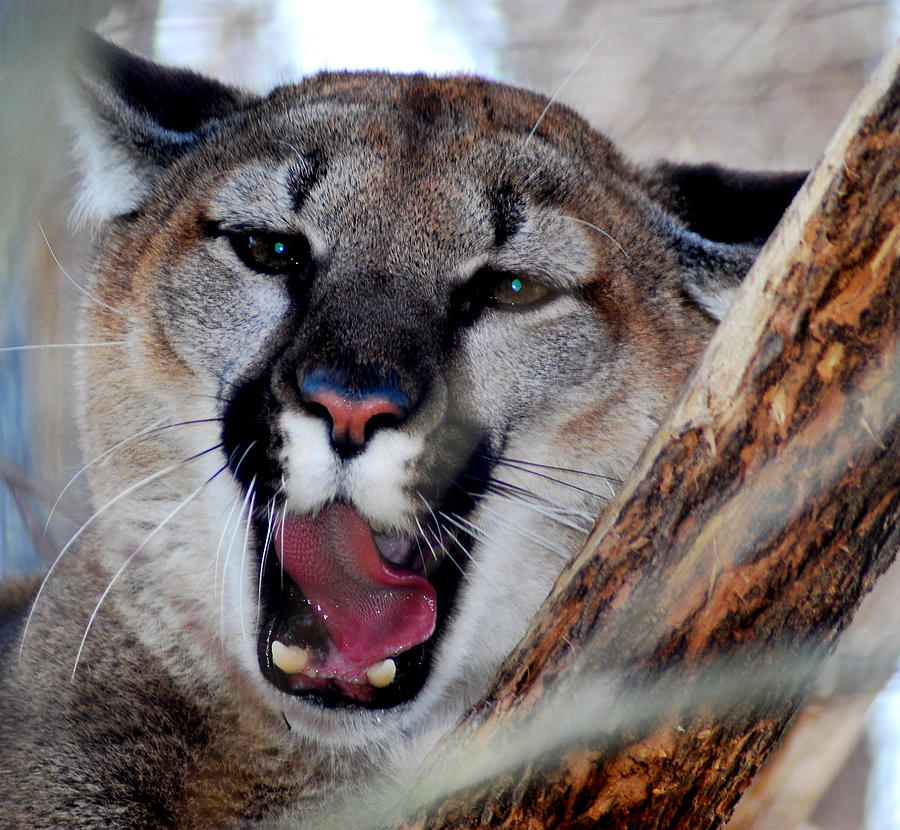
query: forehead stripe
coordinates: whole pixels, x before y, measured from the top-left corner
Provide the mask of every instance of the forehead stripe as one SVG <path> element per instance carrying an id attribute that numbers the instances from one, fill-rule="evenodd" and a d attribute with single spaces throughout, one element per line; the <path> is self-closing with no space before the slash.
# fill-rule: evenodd
<path id="1" fill-rule="evenodd" d="M 508 185 L 503 185 L 495 190 L 489 195 L 494 232 L 494 244 L 498 247 L 502 245 L 519 231 L 524 221 L 523 201 L 521 196 Z"/>
<path id="2" fill-rule="evenodd" d="M 318 149 L 296 158 L 288 174 L 288 185 L 291 195 L 293 211 L 300 212 L 311 190 L 320 179 L 324 176 L 326 167 L 324 154 Z"/>

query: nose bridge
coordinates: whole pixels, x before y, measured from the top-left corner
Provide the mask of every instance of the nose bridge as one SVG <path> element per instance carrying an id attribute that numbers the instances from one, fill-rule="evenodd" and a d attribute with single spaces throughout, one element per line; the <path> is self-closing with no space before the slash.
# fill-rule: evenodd
<path id="1" fill-rule="evenodd" d="M 369 275 L 348 281 L 349 289 L 333 288 L 326 300 L 316 305 L 307 320 L 294 367 L 294 384 L 302 408 L 308 413 L 322 419 L 329 430 L 331 445 L 340 457 L 349 459 L 362 450 L 376 431 L 401 426 L 416 408 L 431 379 L 430 341 L 427 318 L 412 297 L 397 291 L 395 282 L 387 276 Z"/>
<path id="2" fill-rule="evenodd" d="M 415 172 L 386 164 L 385 168 L 365 169 L 365 189 L 354 196 L 336 187 L 326 208 L 332 218 L 333 235 L 300 315 L 295 362 L 296 381 L 300 389 L 314 373 L 327 373 L 333 391 L 316 393 L 321 400 L 311 401 L 309 386 L 305 406 L 315 405 L 343 430 L 358 436 L 369 422 L 364 413 L 370 409 L 376 421 L 384 421 L 386 414 L 396 418 L 395 407 L 411 413 L 429 384 L 442 341 L 441 304 L 438 300 L 438 270 L 447 257 L 447 242 L 432 229 L 442 227 L 432 214 L 436 200 L 434 193 L 424 194 Z"/>
<path id="3" fill-rule="evenodd" d="M 432 379 L 435 354 L 440 351 L 437 344 L 435 310 L 421 284 L 416 290 L 400 277 L 370 272 L 337 278 L 332 274 L 318 296 L 313 298 L 301 324 L 285 368 L 291 375 L 290 384 L 300 396 L 300 404 L 308 410 L 313 409 L 331 422 L 333 437 L 350 439 L 359 444 L 374 425 L 400 422 L 415 410 Z"/>

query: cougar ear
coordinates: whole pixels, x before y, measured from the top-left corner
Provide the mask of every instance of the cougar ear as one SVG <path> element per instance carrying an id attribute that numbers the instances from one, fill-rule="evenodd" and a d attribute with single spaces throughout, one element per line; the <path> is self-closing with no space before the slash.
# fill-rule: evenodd
<path id="1" fill-rule="evenodd" d="M 671 235 L 681 268 L 685 293 L 716 320 L 721 320 L 731 303 L 733 295 L 762 245 L 773 230 L 805 179 L 807 173 L 765 173 L 730 170 L 712 164 L 688 165 L 663 162 L 644 172 L 644 185 L 650 195 L 676 221 L 667 222 L 667 232 Z"/>
<path id="2" fill-rule="evenodd" d="M 167 68 L 132 54 L 90 33 L 84 33 L 77 48 L 73 82 L 66 97 L 68 118 L 76 132 L 75 151 L 81 166 L 82 185 L 75 211 L 80 217 L 103 220 L 132 211 L 136 208 L 160 171 L 192 147 L 221 120 L 252 100 L 252 96 L 188 70 Z"/>

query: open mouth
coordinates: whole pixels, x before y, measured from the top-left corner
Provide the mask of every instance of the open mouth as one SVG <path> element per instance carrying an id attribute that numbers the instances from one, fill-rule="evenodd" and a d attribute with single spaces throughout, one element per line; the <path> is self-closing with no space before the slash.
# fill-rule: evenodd
<path id="1" fill-rule="evenodd" d="M 460 557 L 448 556 L 441 529 L 429 527 L 430 536 L 377 535 L 352 506 L 339 501 L 327 504 L 315 517 L 281 514 L 269 534 L 273 554 L 264 557 L 261 625 L 258 643 L 258 656 L 262 673 L 281 691 L 307 698 L 326 707 L 355 706 L 382 708 L 392 707 L 415 696 L 427 680 L 432 650 L 462 575 Z"/>
<path id="2" fill-rule="evenodd" d="M 461 478 L 468 486 L 454 485 L 430 521 L 419 519 L 420 535 L 377 534 L 352 505 L 341 501 L 328 502 L 315 516 L 302 516 L 280 510 L 255 516 L 257 538 L 265 541 L 260 552 L 260 622 L 257 648 L 258 662 L 263 675 L 279 690 L 327 708 L 346 707 L 389 708 L 414 698 L 423 687 L 430 672 L 432 656 L 451 615 L 456 593 L 465 574 L 472 537 L 461 529 L 465 521 L 441 526 L 435 515 L 465 517 L 472 512 L 487 480 L 485 454 L 476 450 Z"/>
<path id="3" fill-rule="evenodd" d="M 278 690 L 327 708 L 389 708 L 413 699 L 426 684 L 437 645 L 453 614 L 455 598 L 466 573 L 473 537 L 463 529 L 489 484 L 492 465 L 487 439 L 468 429 L 469 455 L 450 481 L 429 488 L 429 503 L 435 508 L 417 519 L 418 535 L 378 534 L 351 504 L 339 500 L 328 503 L 314 516 L 292 514 L 277 497 L 281 473 L 274 459 L 280 439 L 272 433 L 270 411 L 276 409 L 266 377 L 246 383 L 235 393 L 224 415 L 223 441 L 232 474 L 245 490 L 255 489 L 257 506 L 253 519 L 260 573 L 257 655 L 261 672 Z"/>

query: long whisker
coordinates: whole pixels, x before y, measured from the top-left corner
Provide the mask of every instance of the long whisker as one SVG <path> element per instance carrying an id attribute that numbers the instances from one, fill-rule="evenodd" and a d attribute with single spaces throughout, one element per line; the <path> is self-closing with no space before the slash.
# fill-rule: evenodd
<path id="1" fill-rule="evenodd" d="M 285 538 L 285 526 L 287 511 L 287 506 L 283 504 L 280 519 L 280 532 L 282 540 Z M 280 565 L 280 589 L 284 589 L 285 576 L 284 563 L 283 559 L 279 557 Z M 283 473 L 281 479 L 281 490 L 286 492 L 286 483 Z"/>
<path id="2" fill-rule="evenodd" d="M 503 491 L 514 494 L 526 499 L 552 504 L 549 500 L 533 491 L 520 485 L 517 485 L 499 478 L 494 475 L 490 475 L 487 477 L 480 477 L 470 473 L 466 473 L 464 477 L 489 487 L 494 487 L 496 491 Z M 455 485 L 466 492 L 459 484 Z"/>
<path id="3" fill-rule="evenodd" d="M 446 533 L 459 548 L 464 556 L 474 563 L 475 561 L 471 554 L 457 537 L 456 534 L 442 523 L 441 526 L 442 533 Z M 449 552 L 445 550 L 447 555 L 456 565 L 455 561 Z"/>
<path id="4" fill-rule="evenodd" d="M 259 630 L 261 619 L 263 580 L 273 535 L 276 510 L 275 505 L 275 499 L 279 493 L 275 493 L 268 501 L 267 510 L 268 517 L 266 535 L 262 550 L 258 581 L 257 606 L 257 617 L 256 624 L 257 630 Z"/>
<path id="5" fill-rule="evenodd" d="M 70 678 L 70 683 L 74 683 L 77 667 L 91 628 L 102 604 L 112 589 L 115 583 L 127 567 L 161 529 L 191 501 L 216 477 L 227 468 L 227 463 L 198 487 L 178 505 L 160 522 L 150 532 L 132 553 L 125 560 L 109 582 L 97 602 L 90 616 L 78 649 Z"/>
<path id="6" fill-rule="evenodd" d="M 252 489 L 248 488 L 235 521 L 225 555 L 222 567 L 222 575 L 220 597 L 220 643 L 224 649 L 225 635 L 225 604 L 226 584 L 228 572 L 228 565 L 237 535 L 251 496 Z M 255 477 L 253 482 L 255 485 Z"/>
<path id="7" fill-rule="evenodd" d="M 127 437 L 101 453 L 92 460 L 80 468 L 69 480 L 60 492 L 50 510 L 44 526 L 45 535 L 53 516 L 64 495 L 77 479 L 90 468 L 121 448 L 131 443 L 136 443 L 155 433 L 180 426 L 218 421 L 220 418 L 209 418 L 184 421 L 160 426 L 161 420 L 154 422 L 153 426 Z"/>
<path id="8" fill-rule="evenodd" d="M 229 524 L 237 504 L 241 499 L 240 492 L 235 499 L 230 510 L 218 544 L 214 560 L 214 574 L 213 583 L 217 591 L 218 589 L 219 557 L 225 536 L 228 530 Z M 244 450 L 240 458 L 235 466 L 234 473 L 236 477 L 244 460 L 256 442 L 255 440 Z M 239 445 L 230 454 L 228 460 L 229 467 L 240 450 Z"/>
<path id="9" fill-rule="evenodd" d="M 490 536 L 476 526 L 470 521 L 461 516 L 448 514 L 443 511 L 438 511 L 439 515 L 446 521 L 449 522 L 468 535 L 476 539 L 480 537 L 491 538 Z M 461 548 L 471 563 L 478 568 L 478 564 L 468 551 L 460 544 Z M 462 573 L 464 573 L 463 569 L 453 560 Z"/>
<path id="10" fill-rule="evenodd" d="M 83 343 L 64 343 L 42 344 L 32 344 L 4 347 L 0 347 L 0 353 L 19 352 L 36 350 L 55 349 L 86 348 L 113 347 L 119 347 L 128 345 L 128 341 L 101 341 L 103 342 Z"/>
<path id="11" fill-rule="evenodd" d="M 422 493 L 417 490 L 415 492 L 419 499 L 420 499 L 431 516 L 434 523 L 441 532 L 443 532 L 443 528 L 429 503 Z M 439 540 L 439 546 L 446 555 L 450 558 L 449 553 L 444 545 Z M 420 559 L 422 562 L 423 568 L 425 568 L 424 556 L 422 554 L 420 545 Z M 422 530 L 422 527 L 417 519 L 416 522 L 421 534 Z M 436 534 L 435 536 L 436 540 L 438 537 Z"/>
<path id="12" fill-rule="evenodd" d="M 235 521 L 222 566 L 222 574 L 220 598 L 220 642 L 224 648 L 225 587 L 228 562 L 242 517 L 256 480 L 254 476 L 244 498 L 243 503 Z M 228 529 L 228 523 L 234 510 L 235 505 L 233 505 L 219 541 L 215 558 L 215 567 L 214 584 L 218 590 L 219 580 L 218 576 L 219 560 L 223 541 Z M 253 440 L 244 450 L 234 469 L 234 475 L 237 479 L 241 466 L 249 453 L 257 442 Z M 230 466 L 239 449 L 237 446 L 229 458 L 226 466 Z"/>
<path id="13" fill-rule="evenodd" d="M 232 518 L 237 507 L 242 502 L 242 495 L 239 491 L 232 500 L 231 507 L 227 515 L 217 546 L 213 562 L 214 566 L 213 581 L 214 589 L 218 592 L 219 578 L 218 580 L 219 564 L 219 560 L 225 538 L 231 525 Z"/>
<path id="14" fill-rule="evenodd" d="M 439 561 L 439 558 L 434 548 L 429 540 L 425 531 L 417 517 L 414 517 L 414 521 L 419 531 L 420 536 L 430 550 L 433 561 Z"/>
<path id="15" fill-rule="evenodd" d="M 579 517 L 592 523 L 596 517 L 596 512 L 583 510 L 564 504 L 554 502 L 534 491 L 493 476 L 483 478 L 467 472 L 465 477 L 484 485 L 488 489 L 500 496 L 513 498 L 517 498 L 524 504 L 540 504 L 550 510 L 572 517 Z M 453 485 L 470 497 L 475 497 L 475 494 L 468 492 L 459 482 Z M 569 487 L 568 483 L 561 481 L 556 481 L 557 484 Z M 601 501 L 609 501 L 608 497 L 598 496 Z M 530 472 L 525 469 L 520 472 Z"/>
<path id="16" fill-rule="evenodd" d="M 69 282 L 81 293 L 86 297 L 101 306 L 114 313 L 128 317 L 125 313 L 109 305 L 92 294 L 69 274 L 63 266 L 53 250 L 42 224 L 38 223 L 38 227 L 50 254 L 59 269 Z"/>
<path id="17" fill-rule="evenodd" d="M 439 532 L 443 533 L 443 529 L 442 525 L 438 524 L 438 530 L 435 530 L 433 527 L 426 525 L 426 531 L 433 539 L 443 555 L 452 558 L 448 550 L 445 542 Z"/>
<path id="18" fill-rule="evenodd" d="M 68 540 L 54 560 L 44 577 L 32 603 L 23 631 L 19 649 L 18 662 L 22 661 L 29 626 L 45 587 L 48 581 L 65 554 L 87 528 L 96 518 L 136 490 L 173 472 L 182 468 L 188 463 L 201 457 L 219 448 L 222 444 L 217 444 L 182 461 L 176 463 L 148 476 L 119 493 L 91 515 Z"/>
<path id="19" fill-rule="evenodd" d="M 435 525 L 440 533 L 440 538 L 436 533 L 434 536 L 444 554 L 465 577 L 465 570 L 448 549 L 443 540 L 444 535 L 448 535 L 460 550 L 463 556 L 470 561 L 474 561 L 470 553 L 457 537 L 440 519 L 437 514 L 428 501 L 421 493 L 417 491 L 418 496 L 425 506 L 431 515 Z"/>
<path id="20" fill-rule="evenodd" d="M 524 467 L 532 467 L 540 469 L 574 474 L 604 480 L 619 485 L 623 483 L 622 479 L 611 476 L 578 469 L 551 465 L 527 461 L 506 456 L 484 456 L 486 459 L 507 465 L 520 465 Z"/>
<path id="21" fill-rule="evenodd" d="M 241 559 L 241 566 L 240 571 L 242 575 L 246 572 L 247 553 L 254 509 L 256 496 L 255 484 L 257 478 L 254 476 L 248 489 L 248 492 L 252 493 L 250 500 L 247 516 Z M 238 598 L 238 611 L 241 629 L 241 634 L 243 639 L 247 639 L 243 610 L 244 606 L 243 600 L 244 596 L 244 591 L 239 589 Z"/>
<path id="22" fill-rule="evenodd" d="M 586 226 L 596 231 L 609 240 L 618 248 L 625 258 L 630 260 L 630 256 L 621 244 L 607 231 L 593 223 L 574 216 L 568 215 L 567 218 L 571 220 Z"/>
<path id="23" fill-rule="evenodd" d="M 234 547 L 234 543 L 249 500 L 255 498 L 256 476 L 253 476 L 234 524 L 231 530 L 231 537 L 228 541 L 228 547 L 225 552 L 225 559 L 222 563 L 222 587 L 219 596 L 219 641 L 224 649 L 225 646 L 225 582 L 228 577 L 228 561 L 231 557 L 231 552 Z M 256 441 L 251 441 L 244 451 L 234 469 L 234 474 L 236 478 L 248 454 L 256 445 Z M 243 591 L 238 590 L 238 613 L 241 618 L 241 634 L 246 637 L 244 630 L 242 601 Z M 250 512 L 247 512 L 247 533 L 250 533 Z M 216 549 L 216 568 L 219 568 L 219 550 Z M 229 465 L 233 460 L 238 448 L 235 449 L 228 461 Z M 219 584 L 218 569 L 214 581 Z"/>
<path id="24" fill-rule="evenodd" d="M 492 490 L 511 503 L 523 505 L 529 509 L 563 526 L 568 527 L 580 533 L 585 534 L 589 532 L 592 526 L 592 516 L 590 523 L 577 523 L 572 516 L 585 516 L 581 511 L 574 512 L 549 506 L 531 499 L 524 498 L 499 490 Z"/>
<path id="25" fill-rule="evenodd" d="M 546 105 L 536 121 L 524 143 L 526 146 L 535 134 L 550 108 L 554 104 L 565 87 L 581 68 L 599 44 L 605 34 L 605 30 L 597 37 L 550 97 Z"/>
<path id="26" fill-rule="evenodd" d="M 530 505 L 539 505 L 551 511 L 574 518 L 580 518 L 592 523 L 596 517 L 596 511 L 587 511 L 562 503 L 554 502 L 529 490 L 512 484 L 496 477 L 493 477 L 487 481 L 487 485 L 492 491 L 502 496 L 515 499 Z M 600 499 L 604 502 L 609 500 L 605 498 Z"/>
<path id="27" fill-rule="evenodd" d="M 537 534 L 529 531 L 520 525 L 511 521 L 499 512 L 493 509 L 484 503 L 480 509 L 490 515 L 499 523 L 521 537 L 534 542 L 555 555 L 566 558 L 570 556 L 571 552 L 565 549 L 555 546 Z"/>
<path id="28" fill-rule="evenodd" d="M 506 461 L 498 460 L 497 464 L 513 468 L 536 477 L 584 494 L 600 499 L 604 501 L 608 501 L 609 497 L 592 490 L 567 482 L 544 473 L 528 469 Z"/>

